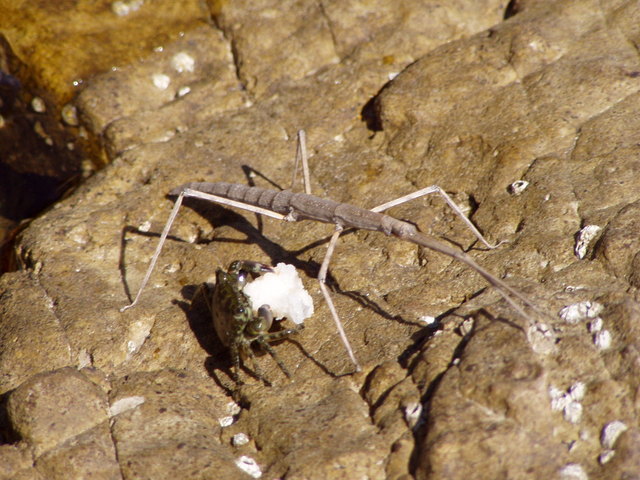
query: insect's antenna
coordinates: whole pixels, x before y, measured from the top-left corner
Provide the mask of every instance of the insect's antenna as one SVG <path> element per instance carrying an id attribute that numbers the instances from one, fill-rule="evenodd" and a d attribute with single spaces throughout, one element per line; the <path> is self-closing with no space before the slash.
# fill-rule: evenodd
<path id="1" fill-rule="evenodd" d="M 298 138 L 295 161 L 292 177 L 292 180 L 290 190 L 294 189 L 297 176 L 297 172 L 300 161 L 302 162 L 303 178 L 305 193 L 311 195 L 310 178 L 308 163 L 308 158 L 306 146 L 306 135 L 304 130 L 300 130 L 296 133 Z"/>

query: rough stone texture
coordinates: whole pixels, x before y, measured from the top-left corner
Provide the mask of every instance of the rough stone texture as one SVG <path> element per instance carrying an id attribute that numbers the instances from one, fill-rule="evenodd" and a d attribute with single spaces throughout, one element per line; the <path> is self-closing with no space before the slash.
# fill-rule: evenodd
<path id="1" fill-rule="evenodd" d="M 257 461 L 265 478 L 347 478 L 496 479 L 568 478 L 569 466 L 593 480 L 637 475 L 640 307 L 638 303 L 638 140 L 640 12 L 636 1 L 519 2 L 507 21 L 500 2 L 397 2 L 290 2 L 264 2 L 211 2 L 212 24 L 197 23 L 139 60 L 89 81 L 77 100 L 83 124 L 102 139 L 112 163 L 26 229 L 17 248 L 27 270 L 1 277 L 0 383 L 4 395 L 0 463 L 7 478 L 54 478 L 67 468 L 79 478 L 88 470 L 106 478 L 248 478 L 235 464 L 244 455 Z M 172 204 L 166 192 L 187 181 L 247 182 L 242 166 L 251 167 L 257 186 L 288 185 L 297 128 L 307 130 L 314 193 L 368 207 L 435 183 L 451 193 L 491 241 L 508 241 L 495 250 L 470 248 L 478 262 L 526 294 L 538 307 L 533 323 L 517 313 L 468 268 L 438 254 L 369 231 L 345 234 L 330 265 L 334 299 L 364 372 L 354 374 L 314 282 L 332 227 L 313 223 L 287 224 L 192 201 L 180 213 L 149 285 L 135 309 L 118 311 L 137 290 Z M 232 386 L 228 356 L 214 335 L 203 301 L 190 302 L 196 286 L 236 259 L 294 263 L 316 301 L 316 312 L 298 337 L 273 347 L 294 375 L 289 382 L 268 355 L 257 359 L 273 386 L 266 388 L 244 370 L 240 413 L 229 410 Z M 465 248 L 475 247 L 473 236 L 437 197 L 398 206 L 391 213 Z M 573 323 L 566 322 L 557 312 L 580 301 L 598 302 L 600 313 Z M 573 254 L 578 231 L 589 224 L 603 229 L 583 260 Z M 601 439 L 604 426 L 621 420 L 628 428 L 614 444 L 611 458 Z M 195 59 L 194 71 L 179 72 L 171 61 L 181 51 Z M 61 422 L 52 430 L 42 414 L 56 406 Z M 170 78 L 166 90 L 153 85 L 154 73 Z M 509 186 L 524 179 L 529 186 L 516 196 Z M 249 435 L 248 445 L 233 445 L 236 432 Z M 63 414 L 84 409 L 94 412 L 79 419 Z M 220 427 L 221 417 L 235 417 L 233 426 Z M 429 326 L 420 321 L 429 315 L 439 319 Z M 139 22 L 149 17 L 144 3 Z"/>

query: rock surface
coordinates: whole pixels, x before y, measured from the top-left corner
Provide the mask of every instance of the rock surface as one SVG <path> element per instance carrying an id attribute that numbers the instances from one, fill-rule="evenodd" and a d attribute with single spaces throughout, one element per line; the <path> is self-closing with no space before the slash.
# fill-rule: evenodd
<path id="1" fill-rule="evenodd" d="M 188 2 L 179 14 L 166 3 L 119 2 L 137 8 L 119 21 L 110 17 L 103 46 L 89 38 L 90 49 L 122 44 L 118 33 L 139 31 L 146 38 L 136 56 L 122 55 L 120 68 L 90 77 L 75 102 L 82 125 L 103 142 L 110 164 L 25 229 L 16 248 L 26 269 L 0 277 L 0 432 L 0 478 L 257 478 L 582 479 L 637 478 L 639 358 L 638 250 L 640 62 L 638 56 L 640 11 L 636 1 L 515 2 L 506 13 L 502 2 L 290 2 L 210 2 L 209 12 Z M 451 259 L 377 233 L 358 231 L 344 234 L 330 266 L 332 295 L 363 370 L 355 375 L 315 281 L 333 227 L 317 223 L 286 224 L 209 204 L 190 202 L 181 209 L 149 285 L 135 308 L 119 312 L 136 292 L 173 204 L 166 193 L 189 181 L 253 182 L 261 187 L 289 186 L 297 129 L 307 131 L 313 192 L 336 200 L 370 207 L 434 183 L 451 193 L 491 241 L 507 241 L 495 250 L 484 249 L 439 198 L 423 198 L 389 211 L 468 251 L 480 264 L 528 296 L 539 309 L 523 317 L 471 270 Z M 290 382 L 267 354 L 257 359 L 272 385 L 264 386 L 245 369 L 235 405 L 228 354 L 215 337 L 204 301 L 191 301 L 197 286 L 235 259 L 294 263 L 314 298 L 317 310 L 299 336 L 273 346 L 294 377 Z M 574 252 L 581 228 L 601 226 L 580 259 Z M 177 15 L 164 32 L 148 30 L 154 10 Z M 2 33 L 18 56 L 31 51 L 6 29 Z M 61 80 L 48 80 L 47 68 L 41 80 L 64 102 Z M 30 4 L 32 19 L 66 14 Z M 97 18 L 116 14 L 105 1 Z M 78 67 L 85 56 L 67 59 Z"/>

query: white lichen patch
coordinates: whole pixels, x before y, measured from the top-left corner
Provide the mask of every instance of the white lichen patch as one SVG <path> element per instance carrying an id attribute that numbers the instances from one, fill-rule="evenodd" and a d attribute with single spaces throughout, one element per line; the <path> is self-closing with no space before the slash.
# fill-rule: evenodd
<path id="1" fill-rule="evenodd" d="M 172 57 L 171 61 L 171 65 L 178 73 L 189 72 L 193 72 L 195 68 L 195 60 L 192 56 L 185 52 L 179 52 Z"/>
<path id="2" fill-rule="evenodd" d="M 109 417 L 113 417 L 126 411 L 136 408 L 145 402 L 145 398 L 142 396 L 131 396 L 129 397 L 121 398 L 112 403 L 109 408 Z"/>
<path id="3" fill-rule="evenodd" d="M 240 456 L 235 462 L 237 467 L 254 478 L 259 478 L 263 475 L 260 467 L 254 459 L 248 456 Z"/>
<path id="4" fill-rule="evenodd" d="M 598 237 L 602 227 L 595 225 L 586 225 L 578 233 L 574 249 L 574 253 L 579 259 L 583 259 L 586 255 L 591 245 Z"/>
<path id="5" fill-rule="evenodd" d="M 596 318 L 603 311 L 604 307 L 597 302 L 583 301 L 565 307 L 560 310 L 558 314 L 566 323 L 573 324 L 577 324 L 582 320 Z"/>
<path id="6" fill-rule="evenodd" d="M 304 287 L 300 278 L 294 266 L 282 263 L 278 263 L 273 272 L 267 273 L 246 285 L 243 291 L 251 299 L 253 311 L 257 311 L 262 305 L 269 305 L 275 318 L 287 318 L 297 324 L 301 324 L 306 319 L 313 315 L 314 310 L 313 301 L 311 297 Z"/>

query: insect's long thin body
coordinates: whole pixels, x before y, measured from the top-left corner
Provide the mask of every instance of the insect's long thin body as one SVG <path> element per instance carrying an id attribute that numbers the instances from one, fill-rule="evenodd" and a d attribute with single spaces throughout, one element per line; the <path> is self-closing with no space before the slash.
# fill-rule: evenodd
<path id="1" fill-rule="evenodd" d="M 382 232 L 449 256 L 466 264 L 477 272 L 499 291 L 512 307 L 527 319 L 528 316 L 514 300 L 511 296 L 515 297 L 531 308 L 537 309 L 526 297 L 503 281 L 483 268 L 463 251 L 453 248 L 418 231 L 414 225 L 382 213 L 369 210 L 353 205 L 302 193 L 295 193 L 289 190 L 280 191 L 224 182 L 192 182 L 171 190 L 170 195 L 178 196 L 187 192 L 196 192 L 208 194 L 278 213 L 287 221 L 313 220 L 325 223 L 334 224 L 343 228 L 355 228 Z M 491 248 L 496 248 L 487 243 L 474 226 L 474 233 Z M 396 203 L 390 202 L 378 208 L 389 208 Z M 437 191 L 440 187 L 428 187 L 425 191 Z"/>
<path id="2" fill-rule="evenodd" d="M 313 220 L 342 226 L 344 228 L 355 228 L 376 231 L 406 239 L 415 243 L 410 234 L 417 233 L 416 227 L 409 223 L 381 213 L 344 203 L 303 193 L 295 193 L 289 190 L 280 191 L 224 182 L 211 183 L 207 182 L 193 182 L 174 189 L 170 192 L 170 196 L 178 196 L 184 192 L 188 192 L 186 196 L 195 196 L 191 192 L 204 193 L 278 213 L 288 221 Z M 460 252 L 433 240 L 425 238 L 423 246 L 439 251 L 444 254 L 456 257 Z"/>
<path id="3" fill-rule="evenodd" d="M 449 196 L 439 187 L 435 185 L 417 191 L 368 210 L 353 205 L 319 197 L 310 194 L 308 174 L 305 170 L 305 193 L 295 193 L 290 190 L 280 191 L 224 182 L 192 182 L 173 189 L 169 195 L 177 197 L 174 206 L 135 298 L 132 303 L 121 310 L 133 307 L 138 301 L 150 278 L 172 224 L 175 219 L 184 198 L 196 198 L 249 211 L 287 221 L 312 220 L 335 225 L 336 230 L 330 240 L 318 277 L 321 291 L 328 305 L 342 341 L 356 369 L 361 370 L 325 284 L 330 260 L 341 232 L 347 227 L 381 232 L 441 253 L 468 265 L 494 287 L 517 312 L 533 325 L 533 319 L 523 310 L 523 306 L 539 311 L 525 296 L 476 263 L 474 259 L 463 251 L 444 244 L 422 233 L 411 223 L 394 218 L 381 212 L 394 206 L 431 193 L 438 193 L 484 245 L 491 249 L 500 246 L 490 244 Z M 304 134 L 301 130 L 298 135 L 299 146 L 298 155 L 306 168 L 306 153 L 304 149 Z"/>

